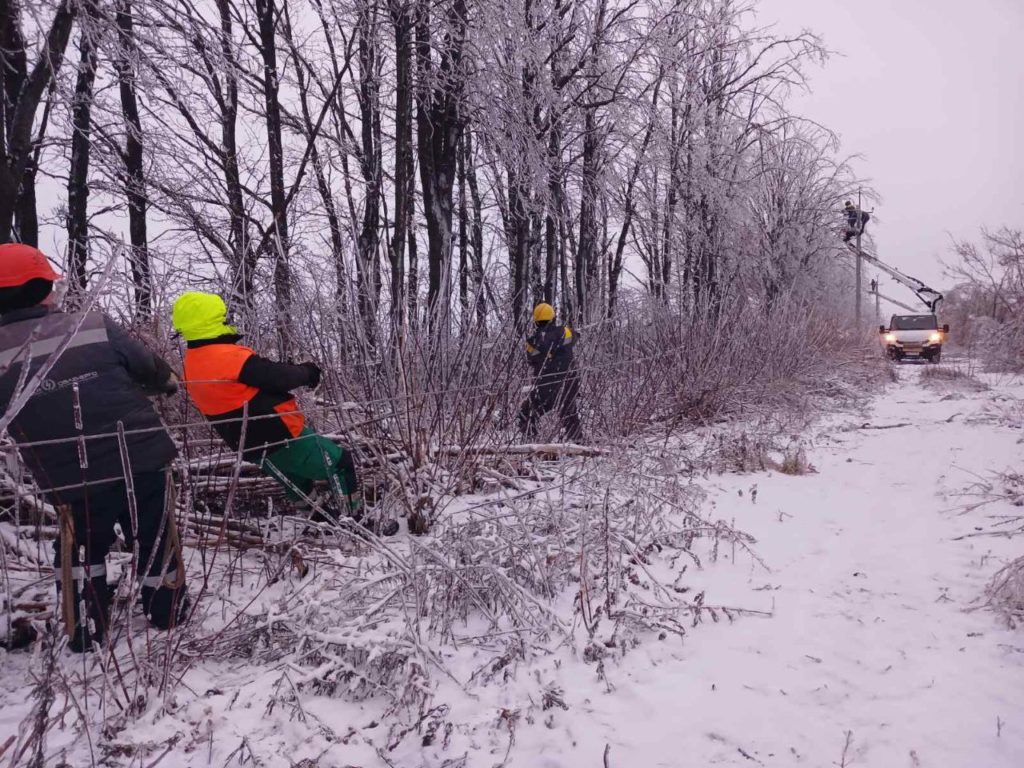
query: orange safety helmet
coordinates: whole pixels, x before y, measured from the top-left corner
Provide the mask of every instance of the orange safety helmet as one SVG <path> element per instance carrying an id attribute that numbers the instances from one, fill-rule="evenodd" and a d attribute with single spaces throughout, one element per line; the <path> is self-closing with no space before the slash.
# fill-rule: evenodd
<path id="1" fill-rule="evenodd" d="M 53 282 L 61 277 L 54 271 L 45 255 L 35 247 L 18 243 L 0 244 L 0 288 L 11 288 L 21 286 L 33 279 L 40 279 Z"/>

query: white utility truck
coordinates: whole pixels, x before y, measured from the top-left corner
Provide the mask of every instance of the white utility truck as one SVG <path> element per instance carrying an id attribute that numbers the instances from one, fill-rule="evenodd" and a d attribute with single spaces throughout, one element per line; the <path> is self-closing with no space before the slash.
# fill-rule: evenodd
<path id="1" fill-rule="evenodd" d="M 888 328 L 883 325 L 879 329 L 887 356 L 894 361 L 901 361 L 905 359 L 923 359 L 935 364 L 940 362 L 943 342 L 949 331 L 949 325 L 939 326 L 935 314 L 913 314 L 911 315 L 892 315 Z"/>
<path id="2" fill-rule="evenodd" d="M 949 332 L 949 325 L 939 325 L 936 313 L 938 305 L 943 299 L 943 295 L 920 280 L 903 273 L 863 249 L 859 250 L 850 242 L 846 246 L 859 258 L 882 271 L 901 284 L 909 288 L 928 309 L 926 314 L 893 315 L 888 326 L 879 326 L 880 339 L 887 356 L 895 361 L 913 358 L 938 363 L 941 359 L 942 346 Z M 872 280 L 872 292 L 892 303 L 905 309 L 910 313 L 914 312 L 913 308 L 895 299 L 879 294 L 876 282 Z"/>

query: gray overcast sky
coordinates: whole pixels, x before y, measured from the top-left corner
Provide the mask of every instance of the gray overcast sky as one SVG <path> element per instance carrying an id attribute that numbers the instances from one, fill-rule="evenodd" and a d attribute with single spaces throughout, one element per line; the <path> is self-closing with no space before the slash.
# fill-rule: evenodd
<path id="1" fill-rule="evenodd" d="M 777 24 L 776 32 L 789 33 L 807 29 L 821 35 L 828 50 L 835 51 L 823 69 L 811 71 L 811 94 L 795 94 L 791 106 L 798 113 L 820 122 L 840 135 L 845 153 L 865 156 L 857 166 L 860 176 L 869 178 L 882 197 L 871 224 L 881 259 L 939 289 L 950 287 L 938 259 L 949 259 L 949 234 L 959 238 L 975 237 L 979 226 L 1024 225 L 1024 0 L 758 0 L 758 26 Z"/>

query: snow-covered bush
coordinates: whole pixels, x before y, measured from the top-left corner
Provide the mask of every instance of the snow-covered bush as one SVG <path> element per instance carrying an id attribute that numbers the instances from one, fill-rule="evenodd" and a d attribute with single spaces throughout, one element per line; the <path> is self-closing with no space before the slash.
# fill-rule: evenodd
<path id="1" fill-rule="evenodd" d="M 1009 563 L 998 571 L 992 579 L 986 590 L 987 601 L 989 606 L 1003 615 L 1010 624 L 1015 627 L 1024 619 L 1024 556 Z"/>
<path id="2" fill-rule="evenodd" d="M 985 362 L 989 370 L 1018 372 L 1024 370 L 1024 261 L 1024 235 L 1020 230 L 1004 227 L 996 231 L 982 230 L 983 249 L 967 241 L 955 243 L 956 260 L 949 268 L 949 272 L 963 282 L 951 293 L 943 310 L 952 322 L 955 341 Z"/>

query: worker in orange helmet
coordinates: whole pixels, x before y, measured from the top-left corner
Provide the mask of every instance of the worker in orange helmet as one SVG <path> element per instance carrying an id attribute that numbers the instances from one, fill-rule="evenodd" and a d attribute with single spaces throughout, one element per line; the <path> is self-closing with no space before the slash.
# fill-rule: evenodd
<path id="1" fill-rule="evenodd" d="M 55 545 L 57 583 L 72 651 L 87 651 L 108 638 L 111 590 L 107 582 L 106 557 L 116 537 L 114 527 L 118 523 L 129 544 L 138 544 L 137 574 L 140 580 L 143 609 L 153 626 L 165 630 L 184 620 L 189 604 L 182 557 L 173 522 L 173 508 L 168 509 L 168 468 L 177 450 L 148 397 L 176 391 L 175 377 L 166 362 L 100 312 L 66 313 L 50 307 L 54 284 L 59 278 L 42 252 L 25 244 L 4 244 L 0 246 L 0 408 L 23 461 L 48 500 L 60 511 L 62 532 Z"/>

